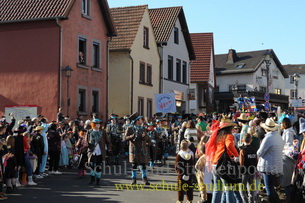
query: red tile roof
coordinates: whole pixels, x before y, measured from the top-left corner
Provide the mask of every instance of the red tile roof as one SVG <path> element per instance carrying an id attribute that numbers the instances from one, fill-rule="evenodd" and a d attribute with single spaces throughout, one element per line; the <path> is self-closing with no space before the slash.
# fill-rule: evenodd
<path id="1" fill-rule="evenodd" d="M 195 56 L 193 47 L 191 41 L 187 24 L 183 9 L 184 8 L 180 6 L 178 7 L 167 7 L 163 8 L 149 9 L 149 13 L 150 15 L 151 21 L 154 31 L 155 36 L 157 43 L 167 43 L 177 20 L 178 19 L 179 19 L 184 37 L 188 50 L 190 59 L 193 60 L 195 59 Z"/>
<path id="2" fill-rule="evenodd" d="M 192 33 L 190 34 L 194 49 L 195 50 L 196 60 L 192 61 L 190 69 L 190 77 L 191 83 L 202 82 L 208 82 L 209 80 L 211 61 L 211 57 L 213 53 L 214 56 L 213 33 Z"/>
<path id="3" fill-rule="evenodd" d="M 110 50 L 114 51 L 115 50 L 129 50 L 131 47 L 135 39 L 137 33 L 139 29 L 140 24 L 143 18 L 144 13 L 148 6 L 146 5 L 140 5 L 142 6 L 121 7 L 115 8 L 111 8 L 110 10 L 112 15 L 113 21 L 117 31 L 117 36 L 112 38 L 111 42 L 110 43 Z"/>
<path id="4" fill-rule="evenodd" d="M 7 22 L 34 19 L 52 18 L 59 17 L 66 17 L 72 6 L 75 0 L 0 0 L 0 22 Z"/>

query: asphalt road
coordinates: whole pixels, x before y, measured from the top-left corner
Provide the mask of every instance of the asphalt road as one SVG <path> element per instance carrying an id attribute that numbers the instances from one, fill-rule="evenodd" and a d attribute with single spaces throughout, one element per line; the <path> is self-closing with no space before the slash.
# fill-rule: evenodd
<path id="1" fill-rule="evenodd" d="M 17 191 L 12 194 L 9 194 L 9 198 L 6 202 L 20 202 L 33 203 L 37 202 L 42 203 L 81 202 L 79 203 L 100 202 L 127 202 L 131 203 L 144 202 L 176 202 L 177 198 L 177 192 L 170 190 L 175 189 L 176 177 L 173 167 L 173 161 L 174 157 L 170 157 L 169 164 L 166 166 L 159 166 L 148 170 L 148 178 L 152 186 L 134 187 L 132 190 L 130 186 L 131 178 L 130 164 L 123 162 L 128 160 L 123 160 L 122 165 L 105 168 L 105 172 L 102 177 L 100 186 L 89 185 L 90 176 L 86 176 L 81 179 L 77 178 L 77 169 L 68 169 L 62 170 L 63 174 L 59 175 L 50 175 L 43 179 L 35 180 L 39 184 L 36 186 L 27 186 L 19 187 Z M 198 196 L 198 192 L 194 192 L 194 202 L 200 199 Z M 140 173 L 138 175 L 138 183 L 142 184 Z M 126 185 L 130 187 L 126 190 Z"/>

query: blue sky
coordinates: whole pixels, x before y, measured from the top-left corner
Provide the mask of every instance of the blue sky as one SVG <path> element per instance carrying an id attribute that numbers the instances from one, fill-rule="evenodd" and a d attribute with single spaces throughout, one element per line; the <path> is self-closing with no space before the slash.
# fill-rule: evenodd
<path id="1" fill-rule="evenodd" d="M 109 6 L 113 7 L 130 6 L 148 4 L 149 8 L 167 7 L 176 6 L 183 6 L 190 33 L 214 32 L 214 40 L 215 54 L 220 54 L 227 53 L 230 48 L 234 49 L 238 52 L 250 51 L 266 49 L 270 48 L 274 50 L 282 64 L 305 64 L 305 11 L 304 13 L 305 4 L 305 0 L 293 0 L 289 1 L 285 0 L 108 0 Z"/>

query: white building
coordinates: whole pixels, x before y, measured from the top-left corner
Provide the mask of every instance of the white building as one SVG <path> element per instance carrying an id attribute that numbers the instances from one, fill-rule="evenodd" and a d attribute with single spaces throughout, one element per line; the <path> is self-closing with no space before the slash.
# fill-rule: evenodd
<path id="1" fill-rule="evenodd" d="M 285 79 L 285 94 L 288 95 L 289 95 L 289 106 L 291 106 L 291 100 L 295 99 L 296 95 L 298 99 L 305 99 L 305 64 L 290 64 L 288 65 L 284 65 L 284 67 L 289 76 L 289 77 Z M 297 93 L 295 96 L 295 89 L 296 91 L 295 82 L 293 76 L 296 72 L 300 77 L 297 88 Z"/>
<path id="2" fill-rule="evenodd" d="M 284 79 L 289 77 L 273 50 L 265 50 L 245 52 L 236 53 L 236 50 L 230 49 L 228 54 L 215 55 L 216 69 L 216 87 L 217 93 L 215 93 L 215 100 L 219 105 L 219 109 L 227 111 L 229 110 L 229 106 L 234 103 L 233 96 L 232 87 L 237 87 L 235 94 L 241 94 L 244 96 L 255 96 L 257 104 L 265 104 L 264 95 L 267 90 L 267 76 L 268 70 L 265 61 L 265 52 L 269 51 L 272 56 L 270 60 L 269 73 L 269 77 L 270 81 L 269 85 L 270 101 L 271 105 L 276 106 L 280 106 L 283 108 L 288 108 L 288 98 L 285 94 L 285 86 Z"/>
<path id="3" fill-rule="evenodd" d="M 190 61 L 195 59 L 195 56 L 189 33 L 186 21 L 182 7 L 170 7 L 168 8 L 164 8 L 150 9 L 149 12 L 157 43 L 161 60 L 160 71 L 161 71 L 160 80 L 160 93 L 166 93 L 175 92 L 176 98 L 177 112 L 185 113 L 189 113 L 189 105 L 188 98 L 190 78 Z"/>

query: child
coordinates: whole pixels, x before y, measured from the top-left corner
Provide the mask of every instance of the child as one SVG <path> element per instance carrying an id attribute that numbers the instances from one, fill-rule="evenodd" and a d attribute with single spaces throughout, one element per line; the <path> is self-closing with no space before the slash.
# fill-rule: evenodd
<path id="1" fill-rule="evenodd" d="M 252 141 L 251 134 L 247 133 L 242 140 L 243 144 L 243 147 L 241 148 L 240 155 L 240 160 L 239 158 L 241 169 L 242 179 L 241 192 L 240 192 L 243 202 L 253 202 L 253 193 L 254 193 L 253 189 L 249 188 L 247 188 L 247 183 L 249 183 L 249 185 L 253 184 L 254 179 L 257 165 L 257 155 L 256 153 L 257 151 L 254 146 L 250 145 Z"/>
<path id="2" fill-rule="evenodd" d="M 189 203 L 192 202 L 193 198 L 193 192 L 192 173 L 194 165 L 194 155 L 192 151 L 188 149 L 188 142 L 185 140 L 181 141 L 180 150 L 176 157 L 175 164 L 175 169 L 178 174 L 178 199 L 177 203 L 182 203 L 184 198 L 184 192 L 186 192 L 186 195 Z"/>
<path id="3" fill-rule="evenodd" d="M 87 152 L 88 146 L 86 137 L 87 131 L 85 130 L 81 130 L 79 133 L 79 138 L 75 146 L 77 151 L 80 156 L 79 162 L 78 165 L 78 177 L 81 178 L 85 173 L 85 165 L 88 160 L 87 156 Z"/>
<path id="4" fill-rule="evenodd" d="M 28 185 L 31 185 L 34 186 L 38 184 L 33 181 L 33 169 L 30 160 L 30 156 L 33 155 L 33 154 L 30 149 L 30 143 L 32 140 L 32 135 L 31 137 L 30 133 L 27 132 L 23 134 L 24 138 L 23 140 L 24 142 L 24 150 L 25 154 L 24 155 L 26 171 L 28 178 Z"/>
<path id="5" fill-rule="evenodd" d="M 68 152 L 66 144 L 67 140 L 69 139 L 67 135 L 65 135 L 64 134 L 63 139 L 61 142 L 61 152 L 59 166 L 68 166 L 69 163 Z"/>
<path id="6" fill-rule="evenodd" d="M 199 154 L 198 158 L 199 158 L 197 162 L 196 163 L 195 168 L 197 171 L 196 176 L 199 188 L 200 188 L 200 191 L 201 201 L 197 201 L 201 203 L 202 203 L 208 200 L 206 189 L 204 182 L 205 167 L 206 163 L 205 148 L 205 143 L 204 143 L 200 141 L 197 147 L 198 151 L 201 151 L 197 153 Z"/>

